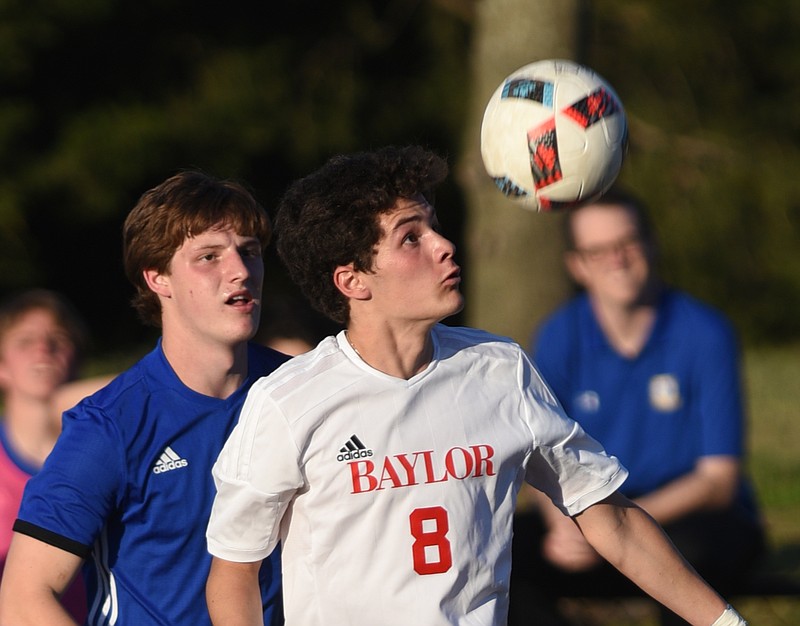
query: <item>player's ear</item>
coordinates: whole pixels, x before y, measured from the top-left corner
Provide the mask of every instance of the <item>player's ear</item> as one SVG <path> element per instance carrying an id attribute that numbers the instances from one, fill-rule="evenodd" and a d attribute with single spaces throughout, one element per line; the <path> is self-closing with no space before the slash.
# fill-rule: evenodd
<path id="1" fill-rule="evenodd" d="M 570 275 L 575 282 L 584 287 L 586 283 L 586 277 L 585 264 L 579 252 L 573 250 L 569 250 L 564 255 L 564 259 L 565 265 Z"/>
<path id="2" fill-rule="evenodd" d="M 168 275 L 159 272 L 158 270 L 151 268 L 143 271 L 143 277 L 149 288 L 156 294 L 166 298 L 171 296 L 171 289 Z"/>
<path id="3" fill-rule="evenodd" d="M 369 288 L 363 280 L 363 273 L 356 270 L 352 264 L 338 266 L 334 269 L 333 276 L 334 283 L 338 290 L 348 299 L 363 300 L 369 299 L 371 295 Z"/>

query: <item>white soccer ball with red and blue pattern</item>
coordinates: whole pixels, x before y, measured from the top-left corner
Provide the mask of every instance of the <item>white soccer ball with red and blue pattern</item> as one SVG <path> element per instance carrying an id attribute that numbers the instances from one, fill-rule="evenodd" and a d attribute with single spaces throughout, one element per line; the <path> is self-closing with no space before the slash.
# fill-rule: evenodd
<path id="1" fill-rule="evenodd" d="M 598 198 L 611 186 L 618 176 L 627 147 L 627 120 L 621 101 L 609 83 L 590 68 L 568 60 L 543 60 L 524 66 L 508 76 L 491 96 L 484 113 L 480 136 L 481 154 L 486 170 L 502 193 L 532 211 L 568 209 Z"/>

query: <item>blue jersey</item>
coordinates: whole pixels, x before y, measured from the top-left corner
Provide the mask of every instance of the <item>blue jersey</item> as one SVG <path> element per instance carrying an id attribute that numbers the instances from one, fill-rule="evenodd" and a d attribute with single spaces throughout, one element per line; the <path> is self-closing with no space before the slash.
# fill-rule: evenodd
<path id="1" fill-rule="evenodd" d="M 224 401 L 196 393 L 180 382 L 159 346 L 106 387 L 65 413 L 63 432 L 40 473 L 29 481 L 14 529 L 86 558 L 84 572 L 87 588 L 90 625 L 140 626 L 144 624 L 199 626 L 210 623 L 204 591 L 211 558 L 206 549 L 205 531 L 215 493 L 211 468 L 236 421 L 250 385 L 286 360 L 280 353 L 252 344 L 249 348 L 249 376 L 243 386 Z M 265 624 L 282 624 L 279 550 L 264 562 L 261 573 Z"/>
<path id="2" fill-rule="evenodd" d="M 649 492 L 692 470 L 698 458 L 708 455 L 743 455 L 743 410 L 740 383 L 738 347 L 733 328 L 721 314 L 683 293 L 670 290 L 662 294 L 651 334 L 640 354 L 632 359 L 622 356 L 611 347 L 595 319 L 588 297 L 584 294 L 567 303 L 543 324 L 533 350 L 534 361 L 569 415 L 577 421 L 630 471 L 629 478 L 620 490 L 632 498 Z"/>

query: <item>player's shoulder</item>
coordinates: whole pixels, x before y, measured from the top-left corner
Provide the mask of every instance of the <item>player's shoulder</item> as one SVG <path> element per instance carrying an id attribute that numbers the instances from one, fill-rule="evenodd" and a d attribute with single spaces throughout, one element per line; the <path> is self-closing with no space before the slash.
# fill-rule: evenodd
<path id="1" fill-rule="evenodd" d="M 271 371 L 263 376 L 253 385 L 253 389 L 261 393 L 271 394 L 278 390 L 288 387 L 297 388 L 310 384 L 311 380 L 320 377 L 346 359 L 339 348 L 336 336 L 329 336 L 324 339 L 313 349 L 305 353 L 286 359 Z"/>
<path id="2" fill-rule="evenodd" d="M 455 354 L 470 355 L 476 358 L 488 357 L 518 360 L 522 352 L 522 348 L 511 338 L 496 334 L 480 329 L 462 326 L 450 326 L 439 324 L 433 328 L 434 339 L 439 349 L 439 360 L 444 360 Z"/>
<path id="3" fill-rule="evenodd" d="M 104 386 L 82 400 L 76 407 L 87 406 L 102 408 L 109 408 L 122 401 L 128 396 L 142 395 L 142 389 L 149 386 L 147 372 L 149 368 L 148 364 L 154 359 L 154 354 L 151 352 L 115 377 Z M 160 377 L 154 377 L 155 381 Z"/>
<path id="4" fill-rule="evenodd" d="M 663 305 L 671 308 L 683 314 L 706 318 L 712 321 L 727 321 L 727 317 L 716 307 L 702 300 L 687 292 L 677 289 L 671 288 L 665 290 L 662 295 L 662 301 Z"/>
<path id="5" fill-rule="evenodd" d="M 700 339 L 735 340 L 735 332 L 732 322 L 721 310 L 710 304 L 701 300 L 686 292 L 674 289 L 667 289 L 662 296 L 662 310 L 668 312 L 673 324 L 683 332 L 688 331 Z"/>
<path id="6" fill-rule="evenodd" d="M 147 412 L 148 402 L 152 397 L 152 378 L 144 374 L 147 368 L 143 361 L 148 361 L 149 354 L 141 360 L 117 376 L 103 387 L 63 413 L 63 428 L 62 437 L 70 441 L 80 440 L 83 450 L 124 450 L 127 446 L 126 442 L 135 437 L 143 417 Z M 76 447 L 63 448 L 57 445 L 52 454 L 58 454 L 68 459 Z"/>
<path id="7" fill-rule="evenodd" d="M 118 422 L 126 419 L 135 422 L 143 412 L 143 407 L 149 403 L 154 393 L 163 390 L 168 393 L 172 390 L 177 378 L 167 363 L 159 345 L 94 393 L 86 397 L 64 414 L 71 419 L 89 419 L 93 421 L 105 421 Z"/>

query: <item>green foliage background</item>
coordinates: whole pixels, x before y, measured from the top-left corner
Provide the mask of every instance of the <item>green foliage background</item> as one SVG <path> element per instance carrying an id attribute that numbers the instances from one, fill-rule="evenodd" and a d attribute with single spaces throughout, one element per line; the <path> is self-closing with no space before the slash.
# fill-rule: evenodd
<path id="1" fill-rule="evenodd" d="M 448 155 L 454 164 L 461 149 L 465 116 L 470 95 L 469 62 L 475 3 L 470 0 L 343 0 L 336 3 L 306 0 L 284 3 L 169 0 L 0 0 L 0 293 L 36 284 L 59 289 L 74 299 L 91 323 L 102 347 L 136 342 L 145 335 L 126 302 L 131 293 L 120 269 L 119 232 L 122 221 L 140 193 L 180 168 L 194 167 L 247 181 L 267 208 L 273 206 L 286 184 L 337 152 L 393 143 L 422 142 Z M 730 313 L 747 342 L 762 344 L 800 337 L 800 185 L 798 181 L 800 118 L 793 114 L 798 92 L 800 6 L 792 0 L 674 0 L 596 0 L 590 4 L 582 59 L 611 81 L 625 103 L 631 126 L 631 147 L 620 180 L 649 199 L 663 244 L 664 270 L 674 282 Z M 455 179 L 438 200 L 443 221 L 457 243 L 462 239 L 462 200 Z M 291 290 L 274 258 L 270 260 L 269 289 Z"/>
<path id="2" fill-rule="evenodd" d="M 387 143 L 419 141 L 448 153 L 458 132 L 466 69 L 462 61 L 468 43 L 469 21 L 433 4 L 413 2 L 316 2 L 268 3 L 252 0 L 221 2 L 174 0 L 0 0 L 0 164 L 0 291 L 41 284 L 66 291 L 87 314 L 103 346 L 134 342 L 145 334 L 126 304 L 131 292 L 121 271 L 119 233 L 122 221 L 142 191 L 182 168 L 193 167 L 246 181 L 266 207 L 271 207 L 290 180 L 309 171 L 333 153 Z M 275 290 L 284 289 L 282 272 L 273 258 L 268 283 Z"/>
<path id="3" fill-rule="evenodd" d="M 595 0 L 587 58 L 613 83 L 625 103 L 631 127 L 631 148 L 620 180 L 649 199 L 663 245 L 664 272 L 677 284 L 716 304 L 732 316 L 748 342 L 781 342 L 800 333 L 800 118 L 793 114 L 800 96 L 800 40 L 796 35 L 800 26 L 800 5 L 787 0 L 757 2 L 708 0 L 661 2 L 647 1 Z"/>

